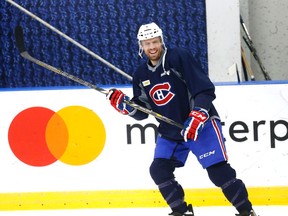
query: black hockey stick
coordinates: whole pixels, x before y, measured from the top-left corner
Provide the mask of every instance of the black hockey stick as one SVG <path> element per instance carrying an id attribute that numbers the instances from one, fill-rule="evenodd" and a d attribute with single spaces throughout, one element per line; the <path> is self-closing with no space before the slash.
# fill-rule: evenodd
<path id="1" fill-rule="evenodd" d="M 21 56 L 29 61 L 30 61 L 44 68 L 54 72 L 65 77 L 83 85 L 91 88 L 97 91 L 106 95 L 107 97 L 108 91 L 104 89 L 90 83 L 70 74 L 52 66 L 33 57 L 29 54 L 25 47 L 23 30 L 21 26 L 17 26 L 15 29 L 15 33 L 16 43 L 19 50 Z M 133 102 L 128 100 L 124 100 L 124 102 L 132 107 L 145 113 L 153 116 L 158 119 L 170 124 L 178 127 L 179 128 L 183 128 L 183 125 L 180 124 L 164 116 L 146 108 L 138 105 Z"/>
<path id="2" fill-rule="evenodd" d="M 57 29 L 37 16 L 18 4 L 11 0 L 6 0 L 7 2 L 16 7 L 20 10 L 39 22 L 56 33 L 62 37 L 66 39 L 84 51 L 90 55 L 103 63 L 115 71 L 119 73 L 124 76 L 131 81 L 132 80 L 132 76 L 131 76 L 115 66 L 95 53 L 90 50 L 86 47 L 74 40 L 70 37 Z"/>
<path id="3" fill-rule="evenodd" d="M 243 36 L 243 38 L 249 49 L 252 54 L 257 62 L 264 76 L 265 80 L 271 80 L 271 78 L 267 71 L 262 63 L 262 62 L 257 53 L 257 52 L 256 48 L 255 48 L 252 40 L 244 22 L 241 15 L 240 16 L 240 22 L 246 36 L 247 37 Z"/>

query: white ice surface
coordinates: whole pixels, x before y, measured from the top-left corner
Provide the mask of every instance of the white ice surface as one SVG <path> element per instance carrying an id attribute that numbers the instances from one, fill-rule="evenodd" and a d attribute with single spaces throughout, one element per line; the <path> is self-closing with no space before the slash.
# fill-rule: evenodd
<path id="1" fill-rule="evenodd" d="M 149 216 L 167 216 L 170 212 L 168 208 L 123 208 L 119 209 L 98 209 L 64 210 L 57 210 L 35 211 L 37 210 L 31 211 L 0 211 L 0 216 L 62 216 Z M 194 207 L 194 212 L 196 216 L 235 216 L 236 212 L 233 207 Z M 256 212 L 259 216 L 270 216 L 274 215 L 281 216 L 288 216 L 288 206 L 255 206 L 254 208 Z"/>

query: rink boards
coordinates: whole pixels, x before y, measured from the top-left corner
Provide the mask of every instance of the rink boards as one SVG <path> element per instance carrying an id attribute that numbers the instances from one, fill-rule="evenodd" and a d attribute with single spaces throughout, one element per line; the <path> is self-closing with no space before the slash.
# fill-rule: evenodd
<path id="1" fill-rule="evenodd" d="M 121 115 L 114 111 L 104 96 L 96 91 L 84 88 L 74 89 L 48 89 L 20 89 L 0 92 L 0 99 L 5 102 L 1 107 L 0 142 L 0 161 L 2 169 L 2 179 L 0 187 L 0 210 L 27 209 L 46 209 L 147 207 L 161 207 L 166 205 L 156 188 L 149 175 L 149 167 L 153 157 L 156 121 L 151 117 L 144 121 L 136 121 L 126 116 Z M 216 85 L 217 98 L 215 104 L 221 116 L 230 164 L 238 171 L 238 177 L 242 179 L 248 188 L 251 200 L 257 205 L 288 205 L 287 189 L 288 175 L 286 169 L 288 150 L 287 142 L 288 134 L 288 125 L 287 121 L 288 113 L 288 89 L 286 83 L 262 84 L 252 85 Z M 214 187 L 209 180 L 205 170 L 201 168 L 195 157 L 191 154 L 185 167 L 176 171 L 177 180 L 181 183 L 187 192 L 186 199 L 193 202 L 195 206 L 229 205 L 219 189 Z M 132 95 L 131 86 L 119 86 L 126 94 Z"/>

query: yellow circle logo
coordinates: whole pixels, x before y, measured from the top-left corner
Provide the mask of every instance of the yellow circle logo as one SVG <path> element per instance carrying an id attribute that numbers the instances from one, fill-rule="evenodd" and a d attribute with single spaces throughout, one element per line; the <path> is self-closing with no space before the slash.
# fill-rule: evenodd
<path id="1" fill-rule="evenodd" d="M 32 107 L 24 110 L 17 115 L 10 124 L 8 135 L 9 144 L 12 151 L 17 158 L 28 165 L 35 166 L 46 166 L 51 164 L 58 160 L 69 165 L 82 165 L 87 164 L 96 159 L 100 154 L 104 147 L 106 139 L 106 132 L 102 121 L 97 114 L 91 110 L 81 106 L 68 106 L 56 112 L 44 107 Z"/>

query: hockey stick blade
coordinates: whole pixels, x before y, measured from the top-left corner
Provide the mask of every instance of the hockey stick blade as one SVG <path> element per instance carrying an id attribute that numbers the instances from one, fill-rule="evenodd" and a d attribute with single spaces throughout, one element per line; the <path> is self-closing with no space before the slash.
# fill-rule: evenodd
<path id="1" fill-rule="evenodd" d="M 45 26 L 67 40 L 75 45 L 90 55 L 115 71 L 120 74 L 126 77 L 127 79 L 132 80 L 132 76 L 131 76 L 115 66 L 95 53 L 90 50 L 89 49 L 73 39 L 59 30 L 42 19 L 29 11 L 23 7 L 12 0 L 6 0 L 6 1 L 26 14 L 32 18 L 36 20 Z"/>
<path id="2" fill-rule="evenodd" d="M 33 57 L 27 52 L 25 48 L 24 37 L 23 29 L 19 24 L 15 29 L 15 33 L 16 43 L 19 50 L 21 56 L 26 59 L 40 66 L 56 73 L 70 79 L 83 85 L 94 89 L 102 93 L 107 94 L 107 91 L 83 80 L 70 74 L 45 63 Z"/>
<path id="3" fill-rule="evenodd" d="M 15 32 L 15 36 L 17 48 L 19 49 L 20 53 L 22 53 L 26 51 L 24 43 L 24 36 L 22 27 L 18 25 L 17 27 L 16 25 Z"/>
<path id="4" fill-rule="evenodd" d="M 80 84 L 91 88 L 97 91 L 106 95 L 109 93 L 104 89 L 92 84 L 77 77 L 71 74 L 54 67 L 50 65 L 31 56 L 25 49 L 24 40 L 24 36 L 23 31 L 21 26 L 19 26 L 16 32 L 16 28 L 15 30 L 15 34 L 17 31 L 16 42 L 19 49 L 20 53 L 21 56 L 29 61 L 34 63 L 44 68 L 63 76 L 76 82 Z M 146 108 L 138 105 L 131 101 L 125 100 L 123 102 L 138 110 L 150 115 L 154 116 L 154 117 L 167 123 L 175 126 L 179 128 L 183 128 L 184 127 L 180 124 L 164 116 Z"/>

